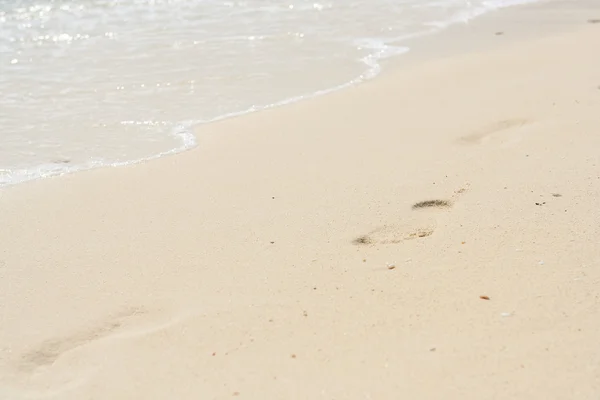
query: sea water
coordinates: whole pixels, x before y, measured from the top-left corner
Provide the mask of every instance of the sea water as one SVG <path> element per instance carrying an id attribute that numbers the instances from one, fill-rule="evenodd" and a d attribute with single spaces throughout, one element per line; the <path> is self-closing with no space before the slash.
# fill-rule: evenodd
<path id="1" fill-rule="evenodd" d="M 380 72 L 380 59 L 402 54 L 409 50 L 403 43 L 407 38 L 439 31 L 452 24 L 464 22 L 489 11 L 527 0 L 250 0 L 238 1 L 194 0 L 0 0 L 0 187 L 33 179 L 96 167 L 120 165 L 170 154 L 196 146 L 190 126 L 283 104 L 340 89 L 374 77 Z"/>

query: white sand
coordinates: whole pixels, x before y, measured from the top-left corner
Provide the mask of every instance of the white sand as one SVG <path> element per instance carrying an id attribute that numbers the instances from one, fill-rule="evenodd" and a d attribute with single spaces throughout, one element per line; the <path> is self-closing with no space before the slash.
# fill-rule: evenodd
<path id="1" fill-rule="evenodd" d="M 600 394 L 600 249 L 597 242 L 600 235 L 600 25 L 586 22 L 600 17 L 600 3 L 588 1 L 517 8 L 499 12 L 444 37 L 422 39 L 445 51 L 422 51 L 373 82 L 316 99 L 199 128 L 200 146 L 194 151 L 131 167 L 103 169 L 11 187 L 0 192 L 0 399 L 260 399 L 597 399 Z M 452 201 L 451 208 L 412 210 L 413 203 L 435 199 Z M 527 30 L 519 22 L 527 15 Z"/>

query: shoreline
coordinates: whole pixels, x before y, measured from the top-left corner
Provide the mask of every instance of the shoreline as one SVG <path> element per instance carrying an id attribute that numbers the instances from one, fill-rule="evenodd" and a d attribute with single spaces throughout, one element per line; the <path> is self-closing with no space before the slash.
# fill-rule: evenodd
<path id="1" fill-rule="evenodd" d="M 600 392 L 599 308 L 600 263 L 595 239 L 600 235 L 598 148 L 600 92 L 600 25 L 586 22 L 600 16 L 600 5 L 589 1 L 508 8 L 450 33 L 439 57 L 424 49 L 402 65 L 391 65 L 378 79 L 324 96 L 196 128 L 199 145 L 190 151 L 125 168 L 104 168 L 13 186 L 0 191 L 1 222 L 0 239 L 0 398 L 107 398 L 184 399 L 267 398 L 382 399 L 398 397 L 468 399 L 493 398 L 594 399 Z"/>
<path id="2" fill-rule="evenodd" d="M 243 117 L 247 115 L 287 106 L 300 102 L 308 101 L 352 88 L 380 78 L 384 74 L 417 62 L 423 62 L 428 59 L 439 57 L 445 52 L 439 48 L 439 43 L 471 43 L 464 47 L 453 48 L 449 53 L 454 55 L 474 51 L 471 38 L 465 37 L 465 29 L 462 25 L 467 25 L 497 13 L 523 7 L 536 10 L 538 6 L 548 4 L 561 4 L 565 0 L 535 0 L 529 3 L 516 4 L 488 10 L 479 15 L 472 17 L 465 22 L 453 22 L 434 31 L 415 34 L 410 38 L 404 39 L 390 46 L 398 49 L 398 53 L 387 57 L 377 58 L 374 64 L 361 60 L 366 69 L 362 74 L 343 84 L 319 90 L 313 93 L 297 95 L 277 102 L 256 108 L 228 113 L 210 120 L 202 122 L 181 121 L 179 125 L 184 131 L 165 133 L 169 136 L 176 137 L 180 143 L 178 147 L 166 150 L 138 159 L 123 161 L 106 162 L 102 161 L 90 161 L 83 165 L 71 165 L 69 160 L 48 161 L 33 168 L 23 168 L 12 171 L 15 178 L 0 183 L 0 190 L 17 185 L 24 184 L 43 179 L 56 178 L 71 174 L 85 172 L 101 168 L 117 168 L 149 162 L 193 150 L 198 144 L 198 139 L 194 132 L 204 126 L 233 118 Z M 450 37 L 442 39 L 437 37 L 450 32 Z M 8 169 L 0 170 L 0 179 L 3 173 L 7 174 Z M 483 25 L 489 24 L 488 20 Z M 518 35 L 523 35 L 522 30 Z M 494 21 L 494 17 L 489 20 Z"/>

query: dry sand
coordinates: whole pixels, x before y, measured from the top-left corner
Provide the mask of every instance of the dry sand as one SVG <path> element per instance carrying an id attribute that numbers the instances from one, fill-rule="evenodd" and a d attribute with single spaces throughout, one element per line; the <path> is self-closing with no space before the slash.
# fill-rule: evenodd
<path id="1" fill-rule="evenodd" d="M 587 21 L 600 18 L 600 3 L 575 1 L 508 9 L 439 36 L 422 39 L 443 51 L 416 51 L 377 80 L 333 95 L 198 128 L 200 145 L 194 151 L 131 167 L 103 169 L 11 187 L 0 192 L 0 399 L 12 399 L 317 399 L 598 399 L 600 393 L 600 27 Z"/>

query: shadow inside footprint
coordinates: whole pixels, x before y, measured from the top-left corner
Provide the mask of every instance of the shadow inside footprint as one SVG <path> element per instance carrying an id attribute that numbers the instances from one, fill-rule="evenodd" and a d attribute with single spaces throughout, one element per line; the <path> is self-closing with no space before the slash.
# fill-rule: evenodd
<path id="1" fill-rule="evenodd" d="M 424 229 L 419 229 L 415 232 L 409 234 L 405 239 L 421 238 L 430 236 L 433 234 L 434 230 L 429 228 L 422 228 Z"/>
<path id="2" fill-rule="evenodd" d="M 411 207 L 414 209 L 435 208 L 449 208 L 453 205 L 450 201 L 446 200 L 434 199 L 436 200 L 429 200 L 423 201 L 416 203 Z"/>
<path id="3" fill-rule="evenodd" d="M 367 235 L 363 235 L 353 240 L 352 243 L 356 245 L 366 245 L 373 244 L 373 240 L 368 236 Z"/>

